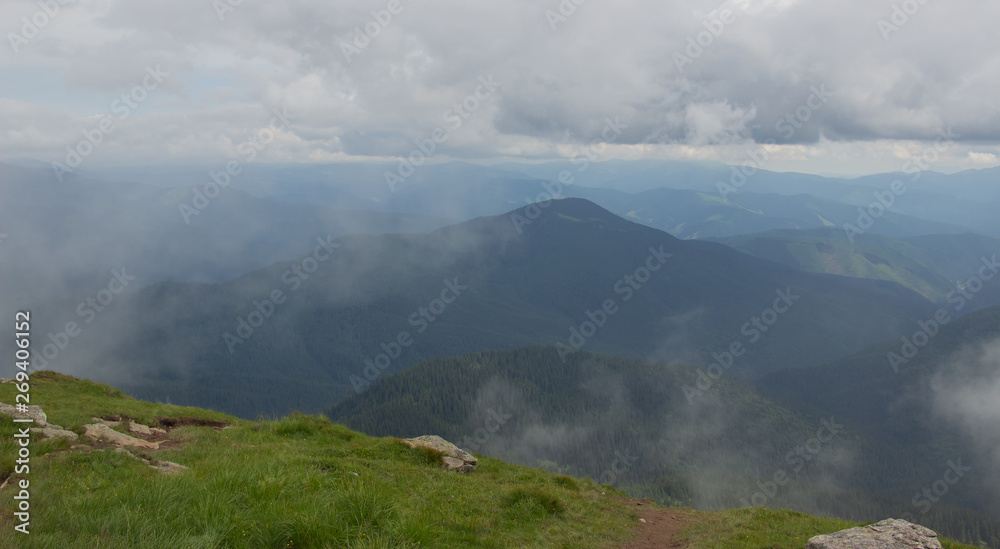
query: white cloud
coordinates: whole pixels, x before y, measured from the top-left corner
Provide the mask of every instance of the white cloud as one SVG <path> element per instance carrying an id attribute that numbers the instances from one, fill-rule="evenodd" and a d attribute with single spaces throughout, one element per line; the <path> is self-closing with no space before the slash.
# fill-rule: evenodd
<path id="1" fill-rule="evenodd" d="M 224 146 L 232 129 L 252 126 L 276 105 L 301 114 L 291 129 L 298 137 L 287 150 L 277 143 L 272 154 L 305 161 L 322 155 L 396 155 L 391 145 L 425 135 L 441 123 L 441 113 L 475 89 L 478 76 L 492 74 L 506 85 L 493 105 L 476 113 L 441 153 L 462 157 L 556 154 L 558 147 L 588 142 L 599 133 L 605 117 L 617 116 L 631 125 L 619 142 L 642 147 L 643 154 L 671 156 L 683 145 L 710 149 L 689 154 L 713 157 L 712 147 L 775 137 L 774 123 L 809 97 L 811 86 L 825 85 L 837 94 L 788 143 L 796 166 L 814 167 L 828 149 L 858 148 L 887 155 L 883 141 L 935 139 L 937 129 L 949 127 L 978 148 L 956 146 L 957 167 L 992 165 L 982 145 L 1000 142 L 1000 107 L 994 99 L 1000 80 L 1000 46 L 991 26 L 1000 17 L 1000 5 L 966 0 L 927 4 L 885 42 L 876 22 L 891 15 L 891 5 L 853 0 L 759 0 L 585 3 L 553 31 L 544 15 L 560 3 L 519 0 L 471 3 L 448 0 L 401 1 L 403 8 L 349 63 L 341 50 L 387 1 L 307 0 L 293 3 L 243 2 L 220 21 L 211 3 L 200 0 L 83 0 L 68 4 L 15 53 L 9 45 L 0 54 L 0 96 L 14 116 L 4 119 L 5 158 L 25 154 L 50 161 L 69 143 L 53 143 L 53 135 L 80 133 L 79 96 L 103 93 L 106 105 L 135 82 L 146 66 L 160 64 L 173 75 L 131 123 L 144 140 L 124 140 L 93 158 L 95 162 L 171 162 L 231 154 Z M 740 14 L 681 72 L 671 56 L 683 51 L 722 8 L 733 7 Z M 0 9 L 6 32 L 20 33 L 20 20 L 39 10 L 33 2 L 5 2 Z M 380 136 L 352 152 L 357 135 Z M 43 106 L 55 112 L 31 118 Z"/>

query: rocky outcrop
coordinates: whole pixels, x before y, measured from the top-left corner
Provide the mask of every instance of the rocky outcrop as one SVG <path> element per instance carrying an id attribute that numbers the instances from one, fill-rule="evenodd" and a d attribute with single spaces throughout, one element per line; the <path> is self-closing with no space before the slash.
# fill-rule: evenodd
<path id="1" fill-rule="evenodd" d="M 27 406 L 27 412 L 21 412 L 17 411 L 16 407 L 4 403 L 0 403 L 0 414 L 8 415 L 19 419 L 26 418 L 31 418 L 37 427 L 43 427 L 48 425 L 46 414 L 42 410 L 40 406 Z"/>
<path id="2" fill-rule="evenodd" d="M 862 527 L 853 528 L 827 535 L 815 536 L 808 541 L 805 549 L 941 549 L 942 547 L 935 532 L 925 527 L 902 520 L 896 519 L 888 519 L 877 523 Z"/>
<path id="3" fill-rule="evenodd" d="M 439 452 L 444 455 L 441 456 L 442 465 L 448 470 L 466 473 L 474 471 L 478 461 L 475 457 L 451 443 L 436 435 L 426 435 L 409 439 L 403 439 L 402 442 L 412 448 L 427 448 Z"/>
<path id="4" fill-rule="evenodd" d="M 85 431 L 84 435 L 95 440 L 102 440 L 121 447 L 127 446 L 148 449 L 159 449 L 159 444 L 154 442 L 150 442 L 121 433 L 113 430 L 106 425 L 102 424 L 90 424 L 82 426 Z"/>
<path id="5" fill-rule="evenodd" d="M 71 440 L 75 440 L 79 437 L 76 433 L 64 429 L 60 426 L 48 423 L 46 415 L 39 406 L 28 406 L 26 412 L 17 411 L 16 407 L 2 403 L 0 403 L 0 414 L 12 416 L 18 419 L 31 418 L 35 426 L 30 428 L 31 432 L 39 435 L 44 438 L 65 438 Z"/>

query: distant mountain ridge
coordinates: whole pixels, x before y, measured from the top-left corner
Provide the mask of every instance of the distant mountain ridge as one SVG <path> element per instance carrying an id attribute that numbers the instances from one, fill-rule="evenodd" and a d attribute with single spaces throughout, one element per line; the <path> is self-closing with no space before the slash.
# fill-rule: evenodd
<path id="1" fill-rule="evenodd" d="M 333 240 L 302 259 L 265 268 L 223 284 L 158 283 L 142 289 L 101 318 L 100 327 L 116 337 L 101 338 L 99 329 L 87 333 L 67 353 L 74 361 L 101 365 L 91 376 L 110 381 L 150 399 L 176 399 L 246 415 L 320 409 L 348 395 L 385 372 L 399 371 L 425 359 L 493 349 L 554 344 L 612 354 L 707 365 L 729 351 L 741 354 L 732 372 L 744 376 L 816 364 L 860 350 L 867 344 L 905 333 L 911 324 L 931 313 L 931 302 L 893 283 L 809 274 L 754 258 L 716 243 L 678 240 L 666 233 L 625 220 L 584 199 L 555 200 L 532 216 L 531 205 L 502 216 L 486 217 L 419 235 L 355 235 Z M 49 311 L 43 318 L 64 319 L 76 303 Z M 513 216 L 523 216 L 531 223 L 516 227 Z"/>

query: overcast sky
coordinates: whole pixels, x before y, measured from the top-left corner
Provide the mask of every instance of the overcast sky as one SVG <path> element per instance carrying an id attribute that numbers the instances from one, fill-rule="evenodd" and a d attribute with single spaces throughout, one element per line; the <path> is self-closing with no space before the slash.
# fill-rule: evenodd
<path id="1" fill-rule="evenodd" d="M 863 173 L 898 170 L 949 131 L 958 136 L 931 168 L 944 171 L 1000 166 L 1000 3 L 981 0 L 756 0 L 705 1 L 563 0 L 302 0 L 291 2 L 268 0 L 2 0 L 0 20 L 7 41 L 0 56 L 0 159 L 27 157 L 49 162 L 67 160 L 66 146 L 78 147 L 85 129 L 98 142 L 85 162 L 106 164 L 216 163 L 239 157 L 239 147 L 256 136 L 271 141 L 258 151 L 257 161 L 325 162 L 347 160 L 385 160 L 408 154 L 440 128 L 434 159 L 496 160 L 569 158 L 603 133 L 614 141 L 601 158 L 664 158 L 745 161 L 749 152 L 768 142 L 768 169 L 829 173 Z M 275 108 L 290 115 L 288 125 L 273 115 Z M 623 128 L 622 133 L 604 131 L 608 120 Z M 260 132 L 274 121 L 274 132 Z"/>

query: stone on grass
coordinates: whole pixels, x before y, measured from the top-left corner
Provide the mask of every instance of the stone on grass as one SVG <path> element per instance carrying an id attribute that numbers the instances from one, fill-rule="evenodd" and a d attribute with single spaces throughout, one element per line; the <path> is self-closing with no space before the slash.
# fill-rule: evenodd
<path id="1" fill-rule="evenodd" d="M 806 549 L 941 549 L 942 547 L 935 532 L 925 527 L 902 520 L 896 519 L 887 519 L 877 523 L 862 527 L 857 527 L 826 535 L 815 536 L 807 541 Z"/>
<path id="2" fill-rule="evenodd" d="M 141 435 L 149 437 L 156 435 L 164 435 L 168 433 L 162 429 L 159 429 L 155 427 L 148 427 L 140 423 L 128 423 L 128 431 L 134 435 Z"/>
<path id="3" fill-rule="evenodd" d="M 442 463 L 446 469 L 459 472 L 471 472 L 475 470 L 478 460 L 470 454 L 451 443 L 436 435 L 426 435 L 409 439 L 403 439 L 402 442 L 413 448 L 428 448 L 442 453 Z"/>
<path id="4" fill-rule="evenodd" d="M 72 431 L 66 430 L 59 426 L 50 424 L 40 428 L 31 428 L 31 432 L 37 433 L 46 438 L 65 438 L 74 441 L 78 439 L 78 435 Z"/>
<path id="5" fill-rule="evenodd" d="M 171 475 L 181 473 L 190 469 L 187 467 L 173 462 L 158 460 L 153 465 L 149 460 L 136 455 L 124 448 L 118 447 L 113 450 L 117 453 L 122 454 L 140 461 L 148 466 L 165 474 Z"/>
<path id="6" fill-rule="evenodd" d="M 12 416 L 19 419 L 29 418 L 33 420 L 36 426 L 43 427 L 48 425 L 46 414 L 42 411 L 41 407 L 36 405 L 27 406 L 27 412 L 21 412 L 17 411 L 16 407 L 4 403 L 0 403 L 0 414 Z"/>
<path id="7" fill-rule="evenodd" d="M 102 424 L 89 424 L 82 427 L 85 429 L 85 435 L 95 440 L 104 440 L 117 446 L 126 446 L 150 449 L 159 449 L 159 443 L 150 442 L 127 435 L 113 430 L 106 425 Z"/>

